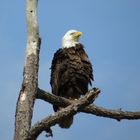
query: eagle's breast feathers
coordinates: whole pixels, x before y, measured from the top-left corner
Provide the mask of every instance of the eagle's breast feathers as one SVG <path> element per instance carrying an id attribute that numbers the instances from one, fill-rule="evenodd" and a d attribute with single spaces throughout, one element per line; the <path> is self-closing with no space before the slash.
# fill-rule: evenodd
<path id="1" fill-rule="evenodd" d="M 67 92 L 64 93 L 64 91 L 65 87 L 67 89 L 72 86 L 75 90 L 78 89 L 79 93 L 78 97 L 88 91 L 87 87 L 89 82 L 90 84 L 92 79 L 93 80 L 92 70 L 92 66 L 87 55 L 84 50 L 83 46 L 81 44 L 77 44 L 77 46 L 75 47 L 59 49 L 54 55 L 51 68 L 52 72 L 51 73 L 51 82 L 50 82 L 52 86 L 52 93 L 59 96 L 63 96 L 69 98 L 73 98 L 77 95 L 72 95 L 78 93 L 71 93 L 69 96 Z M 61 91 L 62 90 L 63 88 L 63 91 Z M 61 92 L 60 94 L 60 90 Z"/>

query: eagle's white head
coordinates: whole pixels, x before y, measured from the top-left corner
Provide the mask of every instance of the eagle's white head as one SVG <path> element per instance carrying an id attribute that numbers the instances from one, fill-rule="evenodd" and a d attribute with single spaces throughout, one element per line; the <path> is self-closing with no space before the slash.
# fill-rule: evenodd
<path id="1" fill-rule="evenodd" d="M 75 30 L 70 30 L 67 32 L 66 33 L 63 37 L 62 40 L 62 48 L 67 48 L 74 47 L 77 46 L 75 45 L 79 43 L 78 40 L 79 42 L 79 38 L 82 34 L 82 32 Z"/>

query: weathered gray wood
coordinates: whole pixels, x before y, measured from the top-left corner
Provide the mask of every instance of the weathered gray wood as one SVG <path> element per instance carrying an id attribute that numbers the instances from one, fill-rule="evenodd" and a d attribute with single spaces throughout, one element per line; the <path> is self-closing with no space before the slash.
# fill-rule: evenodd
<path id="1" fill-rule="evenodd" d="M 31 122 L 33 111 L 34 102 L 36 93 L 38 88 L 38 73 L 39 61 L 39 57 L 40 45 L 41 41 L 39 37 L 39 33 L 37 17 L 37 0 L 26 0 L 26 14 L 27 28 L 28 36 L 27 41 L 26 56 L 24 69 L 23 76 L 23 80 L 22 85 L 17 103 L 16 111 L 15 130 L 14 140 L 25 140 L 27 133 L 29 130 L 31 126 Z"/>

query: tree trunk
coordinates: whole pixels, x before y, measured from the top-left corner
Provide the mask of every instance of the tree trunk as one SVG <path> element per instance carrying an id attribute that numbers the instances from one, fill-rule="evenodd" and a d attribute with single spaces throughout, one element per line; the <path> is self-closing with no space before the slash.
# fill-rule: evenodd
<path id="1" fill-rule="evenodd" d="M 40 45 L 41 41 L 39 37 L 39 33 L 37 17 L 37 6 L 38 0 L 26 0 L 26 14 L 27 28 L 28 34 L 27 45 L 25 63 L 23 75 L 23 80 L 21 89 L 19 95 L 18 102 L 17 100 L 16 112 L 15 129 L 14 140 L 25 140 L 27 133 L 29 130 L 31 126 L 31 122 L 32 118 L 35 95 L 37 93 L 38 85 L 38 73 L 39 61 L 39 57 Z"/>

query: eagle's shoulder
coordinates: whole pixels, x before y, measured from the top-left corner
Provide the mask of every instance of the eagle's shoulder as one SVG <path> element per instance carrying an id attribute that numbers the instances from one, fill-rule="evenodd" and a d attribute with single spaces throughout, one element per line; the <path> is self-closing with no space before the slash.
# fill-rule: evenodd
<path id="1" fill-rule="evenodd" d="M 80 43 L 78 45 L 77 43 L 76 49 L 81 58 L 82 61 L 90 62 L 87 54 L 84 49 L 84 45 Z"/>

